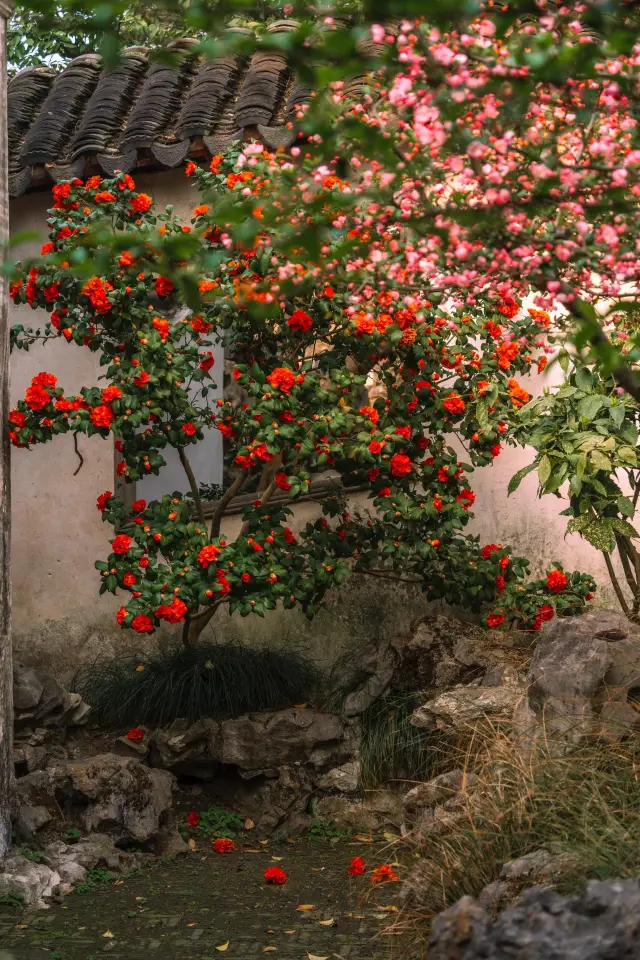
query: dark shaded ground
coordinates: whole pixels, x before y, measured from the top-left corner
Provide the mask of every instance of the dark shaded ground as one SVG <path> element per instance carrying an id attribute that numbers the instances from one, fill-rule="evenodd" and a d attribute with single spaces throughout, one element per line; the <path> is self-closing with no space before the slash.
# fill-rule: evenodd
<path id="1" fill-rule="evenodd" d="M 242 960 L 271 956 L 276 960 L 308 960 L 308 956 L 333 960 L 385 960 L 417 956 L 405 937 L 384 932 L 398 916 L 393 910 L 379 909 L 393 906 L 398 884 L 372 885 L 368 876 L 352 878 L 347 875 L 350 858 L 359 855 L 371 867 L 394 860 L 388 845 L 341 841 L 337 844 L 300 840 L 296 843 L 244 844 L 250 849 L 225 855 L 212 854 L 202 842 L 198 851 L 176 860 L 156 862 L 118 882 L 110 880 L 85 893 L 73 893 L 47 911 L 27 913 L 22 909 L 0 906 L 0 946 L 17 960 L 91 960 L 107 956 L 132 960 L 217 960 L 225 957 Z M 287 884 L 278 888 L 266 885 L 262 874 L 268 866 L 281 866 L 289 876 Z M 305 903 L 317 909 L 302 912 L 295 909 Z M 216 950 L 228 942 L 227 950 Z"/>

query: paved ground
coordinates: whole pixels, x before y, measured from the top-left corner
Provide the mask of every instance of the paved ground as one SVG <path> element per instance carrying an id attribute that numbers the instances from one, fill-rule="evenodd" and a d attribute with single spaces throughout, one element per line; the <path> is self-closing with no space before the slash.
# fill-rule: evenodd
<path id="1" fill-rule="evenodd" d="M 372 885 L 368 877 L 348 877 L 349 858 L 360 855 L 370 867 L 394 860 L 388 847 L 344 841 L 335 843 L 300 840 L 296 843 L 245 844 L 245 849 L 228 855 L 211 854 L 203 843 L 200 850 L 177 860 L 156 862 L 119 882 L 109 879 L 85 893 L 73 892 L 49 910 L 30 914 L 17 907 L 0 906 L 0 945 L 14 960 L 100 960 L 104 956 L 141 960 L 250 960 L 272 955 L 275 960 L 391 960 L 416 960 L 420 952 L 402 936 L 388 931 L 397 917 L 394 903 L 398 884 Z M 267 866 L 282 866 L 289 878 L 285 886 L 266 886 L 263 874 Z M 298 910 L 301 905 L 313 905 L 313 910 Z"/>

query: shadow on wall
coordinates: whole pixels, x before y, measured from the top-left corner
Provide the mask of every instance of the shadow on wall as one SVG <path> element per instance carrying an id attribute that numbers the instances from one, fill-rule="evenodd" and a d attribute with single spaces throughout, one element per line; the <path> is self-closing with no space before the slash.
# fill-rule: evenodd
<path id="1" fill-rule="evenodd" d="M 329 594 L 325 605 L 313 621 L 308 621 L 301 611 L 278 609 L 267 614 L 265 618 L 230 616 L 221 610 L 209 630 L 203 634 L 203 640 L 235 640 L 252 645 L 280 647 L 293 646 L 306 652 L 323 671 L 329 668 L 341 654 L 366 642 L 385 639 L 390 641 L 407 634 L 414 619 L 425 614 L 432 608 L 421 591 L 403 584 L 355 574 L 342 588 Z M 96 599 L 95 616 L 90 618 L 85 612 L 74 617 L 46 621 L 26 631 L 16 630 L 14 634 L 15 657 L 21 662 L 50 672 L 63 681 L 70 679 L 81 665 L 91 663 L 99 656 L 107 654 L 117 655 L 152 649 L 154 645 L 168 646 L 179 640 L 179 630 L 164 627 L 151 638 L 120 629 L 107 605 Z"/>

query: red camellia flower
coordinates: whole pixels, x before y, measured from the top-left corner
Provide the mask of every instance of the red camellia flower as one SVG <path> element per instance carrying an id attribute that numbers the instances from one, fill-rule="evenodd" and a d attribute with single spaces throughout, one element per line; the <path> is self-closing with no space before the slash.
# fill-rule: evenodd
<path id="1" fill-rule="evenodd" d="M 25 401 L 31 410 L 38 411 L 44 409 L 51 401 L 51 396 L 41 385 L 35 384 L 26 389 Z"/>
<path id="2" fill-rule="evenodd" d="M 197 431 L 197 426 L 189 421 L 181 426 L 181 429 L 184 434 L 190 437 L 195 435 Z"/>
<path id="3" fill-rule="evenodd" d="M 460 492 L 460 493 L 456 498 L 457 502 L 462 505 L 463 510 L 468 510 L 474 503 L 476 498 L 474 492 L 470 490 L 466 489 Z"/>
<path id="4" fill-rule="evenodd" d="M 21 428 L 25 427 L 27 420 L 26 416 L 23 412 L 16 410 L 10 411 L 10 413 L 8 418 L 10 422 Z"/>
<path id="5" fill-rule="evenodd" d="M 220 548 L 214 544 L 210 544 L 201 549 L 198 556 L 198 564 L 202 567 L 206 569 L 211 563 L 215 563 L 221 552 Z"/>
<path id="6" fill-rule="evenodd" d="M 197 168 L 196 164 L 192 161 L 188 161 L 185 167 L 185 174 L 187 177 L 191 177 Z"/>
<path id="7" fill-rule="evenodd" d="M 396 454 L 391 459 L 389 464 L 391 473 L 394 477 L 401 477 L 406 476 L 411 473 L 413 465 L 409 457 L 402 454 Z"/>
<path id="8" fill-rule="evenodd" d="M 351 859 L 350 864 L 348 870 L 349 875 L 355 876 L 359 876 L 365 873 L 366 869 L 365 863 L 363 859 L 359 857 L 355 857 Z"/>
<path id="9" fill-rule="evenodd" d="M 444 399 L 443 404 L 444 408 L 450 413 L 455 414 L 460 414 L 464 412 L 465 408 L 465 403 L 457 392 L 453 391 Z"/>
<path id="10" fill-rule="evenodd" d="M 162 604 L 155 612 L 155 616 L 159 619 L 164 620 L 173 624 L 183 622 L 188 611 L 186 604 L 179 598 L 175 598 L 170 605 Z"/>
<path id="11" fill-rule="evenodd" d="M 150 378 L 148 373 L 142 369 L 134 378 L 133 381 L 136 386 L 141 387 L 145 386 L 149 381 Z"/>
<path id="12" fill-rule="evenodd" d="M 137 579 L 135 575 L 130 572 L 126 572 L 123 577 L 123 585 L 126 587 L 131 587 L 136 583 Z"/>
<path id="13" fill-rule="evenodd" d="M 191 811 L 188 815 L 186 820 L 187 826 L 194 829 L 198 827 L 200 817 L 199 812 L 195 811 Z"/>
<path id="14" fill-rule="evenodd" d="M 298 309 L 289 318 L 287 322 L 289 327 L 296 332 L 308 332 L 311 328 L 313 324 L 312 318 L 303 310 Z"/>
<path id="15" fill-rule="evenodd" d="M 264 875 L 266 882 L 275 885 L 284 885 L 287 881 L 287 876 L 284 870 L 277 866 L 266 868 Z"/>
<path id="16" fill-rule="evenodd" d="M 381 865 L 377 867 L 372 871 L 371 882 L 375 884 L 385 882 L 396 882 L 399 878 L 392 866 L 388 864 L 384 865 Z"/>
<path id="17" fill-rule="evenodd" d="M 491 614 L 487 616 L 486 621 L 488 627 L 493 629 L 499 627 L 504 621 L 506 617 L 502 614 Z"/>
<path id="18" fill-rule="evenodd" d="M 515 299 L 511 297 L 505 297 L 498 303 L 497 307 L 498 311 L 504 316 L 510 319 L 516 316 L 520 309 L 520 307 Z"/>
<path id="19" fill-rule="evenodd" d="M 102 391 L 102 398 L 105 404 L 111 403 L 114 400 L 122 398 L 122 391 L 117 385 L 113 385 L 106 388 Z"/>
<path id="20" fill-rule="evenodd" d="M 481 555 L 483 559 L 488 560 L 493 552 L 499 551 L 500 547 L 495 544 L 489 544 L 484 546 L 481 550 Z"/>
<path id="21" fill-rule="evenodd" d="M 234 842 L 229 838 L 218 838 L 212 842 L 212 848 L 214 852 L 221 854 L 229 853 L 235 851 L 236 848 Z"/>
<path id="22" fill-rule="evenodd" d="M 133 541 L 133 539 L 127 535 L 123 534 L 118 534 L 112 542 L 112 549 L 115 554 L 122 555 L 127 553 Z"/>
<path id="23" fill-rule="evenodd" d="M 275 388 L 279 388 L 284 393 L 289 394 L 296 381 L 296 377 L 290 369 L 283 367 L 279 367 L 274 369 L 267 379 L 270 385 Z"/>
<path id="24" fill-rule="evenodd" d="M 104 404 L 91 409 L 90 418 L 93 425 L 99 428 L 104 428 L 108 429 L 113 421 L 114 417 L 114 413 L 110 406 Z"/>
<path id="25" fill-rule="evenodd" d="M 145 733 L 141 728 L 137 727 L 132 729 L 126 734 L 126 738 L 131 741 L 135 743 L 141 743 L 144 739 Z"/>
<path id="26" fill-rule="evenodd" d="M 368 445 L 368 451 L 374 455 L 378 455 L 381 451 L 382 447 L 381 443 L 377 440 L 372 440 Z"/>
<path id="27" fill-rule="evenodd" d="M 99 512 L 104 513 L 108 502 L 114 494 L 110 491 L 105 491 L 104 493 L 98 496 L 96 503 L 97 508 Z"/>
<path id="28" fill-rule="evenodd" d="M 443 509 L 443 503 L 442 499 L 438 496 L 436 496 L 433 501 L 433 507 L 436 509 L 438 513 L 441 513 Z"/>
<path id="29" fill-rule="evenodd" d="M 567 587 L 567 576 L 560 570 L 555 569 L 550 571 L 547 578 L 547 588 L 555 593 L 560 593 Z"/>
<path id="30" fill-rule="evenodd" d="M 555 612 L 553 608 L 549 605 L 545 603 L 537 612 L 536 617 L 540 619 L 543 622 L 549 621 L 555 616 Z"/>
<path id="31" fill-rule="evenodd" d="M 370 406 L 364 406 L 359 410 L 359 414 L 364 417 L 367 417 L 374 425 L 378 423 L 379 419 L 379 415 L 375 408 Z"/>
<path id="32" fill-rule="evenodd" d="M 201 355 L 202 359 L 199 365 L 201 370 L 207 372 L 213 367 L 215 363 L 215 359 L 211 351 L 204 351 Z"/>
<path id="33" fill-rule="evenodd" d="M 140 193 L 130 199 L 131 208 L 134 212 L 143 213 L 148 211 L 152 205 L 152 200 L 150 196 L 144 193 Z"/>
<path id="34" fill-rule="evenodd" d="M 116 612 L 116 619 L 119 625 L 122 626 L 126 618 L 127 614 L 126 608 L 123 606 Z"/>
<path id="35" fill-rule="evenodd" d="M 100 191 L 95 194 L 95 201 L 99 203 L 106 203 L 115 201 L 116 198 L 114 194 L 109 191 Z"/>
<path id="36" fill-rule="evenodd" d="M 133 618 L 131 625 L 134 631 L 140 633 L 149 633 L 154 632 L 155 629 L 151 620 L 147 615 L 138 615 Z"/>
<path id="37" fill-rule="evenodd" d="M 155 281 L 154 284 L 156 292 L 159 297 L 166 297 L 175 289 L 172 281 L 168 278 L 163 276 L 158 276 Z"/>
<path id="38" fill-rule="evenodd" d="M 291 488 L 291 484 L 288 483 L 287 478 L 287 474 L 281 471 L 277 472 L 274 479 L 277 487 L 287 493 Z"/>
<path id="39" fill-rule="evenodd" d="M 145 510 L 146 506 L 146 500 L 142 499 L 137 499 L 131 506 L 131 510 L 135 513 L 139 513 Z"/>

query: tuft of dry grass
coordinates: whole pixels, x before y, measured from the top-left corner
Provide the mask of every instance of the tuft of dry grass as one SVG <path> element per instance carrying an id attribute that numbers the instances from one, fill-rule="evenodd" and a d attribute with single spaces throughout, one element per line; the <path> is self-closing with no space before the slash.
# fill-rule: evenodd
<path id="1" fill-rule="evenodd" d="M 440 835 L 420 830 L 419 822 L 404 841 L 415 860 L 406 885 L 407 903 L 416 921 L 426 921 L 464 895 L 478 896 L 484 887 L 498 879 L 504 863 L 540 849 L 559 854 L 576 856 L 576 868 L 557 885 L 564 892 L 569 892 L 588 878 L 631 877 L 640 875 L 640 742 L 632 739 L 625 743 L 595 743 L 562 753 L 557 744 L 542 740 L 526 748 L 514 741 L 505 730 L 487 724 L 470 732 L 466 748 L 453 757 L 451 765 L 475 774 L 472 787 L 458 795 L 450 827 Z"/>

